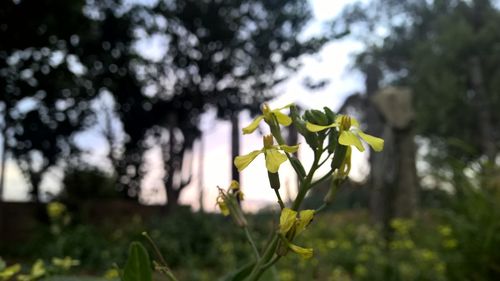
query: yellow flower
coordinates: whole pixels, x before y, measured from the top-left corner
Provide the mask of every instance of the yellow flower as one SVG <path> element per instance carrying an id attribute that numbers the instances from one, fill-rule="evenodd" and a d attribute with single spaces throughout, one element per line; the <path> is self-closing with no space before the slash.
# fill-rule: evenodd
<path id="1" fill-rule="evenodd" d="M 330 128 L 337 128 L 339 131 L 339 138 L 338 140 L 340 144 L 347 146 L 354 145 L 360 152 L 364 151 L 364 148 L 360 140 L 361 139 L 371 146 L 374 150 L 378 152 L 383 150 L 384 145 L 384 141 L 383 139 L 372 136 L 361 131 L 359 127 L 359 122 L 355 118 L 344 115 L 338 115 L 335 122 L 329 125 L 324 126 L 310 123 L 311 122 L 307 122 L 306 126 L 309 131 L 314 132 L 318 132 Z"/>
<path id="2" fill-rule="evenodd" d="M 293 244 L 289 244 L 289 248 L 294 252 L 300 255 L 302 258 L 307 259 L 311 258 L 313 255 L 313 249 L 311 248 L 304 248 Z"/>
<path id="3" fill-rule="evenodd" d="M 63 269 L 64 270 L 69 270 L 71 267 L 80 265 L 80 261 L 78 260 L 72 259 L 71 257 L 67 256 L 64 258 L 53 258 L 52 261 L 53 265 L 54 265 Z"/>
<path id="4" fill-rule="evenodd" d="M 311 258 L 313 254 L 313 248 L 303 248 L 291 243 L 290 241 L 303 232 L 313 219 L 315 211 L 313 210 L 304 210 L 299 212 L 297 217 L 297 212 L 289 208 L 283 208 L 280 218 L 279 232 L 285 244 L 294 252 L 300 255 L 304 258 Z"/>
<path id="5" fill-rule="evenodd" d="M 1 264 L 0 267 L 0 280 L 10 280 L 10 278 L 19 272 L 20 272 L 21 268 L 20 264 L 14 264 L 14 265 L 7 267 L 2 268 Z M 4 262 L 1 260 L 0 258 L 0 262 Z M 4 266 L 6 265 L 4 264 L 3 264 Z"/>
<path id="6" fill-rule="evenodd" d="M 280 112 L 282 110 L 288 108 L 292 106 L 292 104 L 287 105 L 283 107 L 277 109 L 271 110 L 265 102 L 262 107 L 262 115 L 257 116 L 251 123 L 251 124 L 246 127 L 242 129 L 243 134 L 249 134 L 255 131 L 258 127 L 259 123 L 263 120 L 270 122 L 275 118 L 278 123 L 285 126 L 289 126 L 292 122 L 292 119 L 287 115 Z"/>
<path id="7" fill-rule="evenodd" d="M 60 218 L 62 214 L 66 211 L 66 207 L 64 204 L 57 202 L 52 202 L 47 205 L 47 212 L 50 218 L 52 219 L 56 219 Z"/>
<path id="8" fill-rule="evenodd" d="M 256 157 L 262 153 L 264 153 L 266 162 L 266 167 L 268 171 L 272 173 L 276 173 L 279 169 L 280 165 L 287 160 L 287 156 L 279 151 L 281 150 L 290 153 L 295 153 L 298 149 L 299 145 L 290 146 L 286 145 L 274 145 L 274 143 L 272 135 L 268 135 L 263 137 L 264 147 L 259 150 L 255 150 L 245 155 L 237 156 L 234 161 L 234 165 L 237 167 L 239 172 L 245 169 Z"/>
<path id="9" fill-rule="evenodd" d="M 107 280 L 111 280 L 119 278 L 119 273 L 117 269 L 113 268 L 111 269 L 109 269 L 104 273 L 103 278 Z"/>
<path id="10" fill-rule="evenodd" d="M 39 259 L 39 260 L 36 261 L 32 267 L 31 271 L 29 275 L 19 275 L 18 278 L 19 281 L 32 281 L 37 280 L 44 276 L 46 273 L 45 265 L 44 265 L 43 261 Z"/>

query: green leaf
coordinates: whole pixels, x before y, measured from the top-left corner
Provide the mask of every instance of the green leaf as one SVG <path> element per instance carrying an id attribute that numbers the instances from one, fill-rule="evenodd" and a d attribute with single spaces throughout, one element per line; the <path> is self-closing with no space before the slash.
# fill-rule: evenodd
<path id="1" fill-rule="evenodd" d="M 152 281 L 152 273 L 151 264 L 148 253 L 142 244 L 138 242 L 132 242 L 129 248 L 129 255 L 123 272 L 122 281 Z"/>

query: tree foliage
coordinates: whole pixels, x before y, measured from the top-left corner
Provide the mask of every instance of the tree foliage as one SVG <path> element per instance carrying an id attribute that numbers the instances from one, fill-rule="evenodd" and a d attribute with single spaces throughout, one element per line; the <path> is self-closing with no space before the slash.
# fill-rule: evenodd
<path id="1" fill-rule="evenodd" d="M 415 94 L 414 98 L 417 116 L 416 121 L 419 135 L 431 140 L 430 153 L 435 159 L 453 159 L 466 162 L 475 161 L 484 156 L 491 160 L 495 159 L 500 142 L 500 135 L 493 129 L 499 126 L 500 118 L 498 112 L 500 93 L 500 57 L 499 53 L 500 35 L 497 31 L 500 21 L 500 11 L 493 1 L 485 0 L 464 1 L 458 0 L 409 1 L 375 0 L 365 5 L 359 4 L 350 6 L 335 23 L 335 28 L 349 29 L 358 38 L 365 42 L 366 50 L 357 56 L 356 66 L 361 69 L 373 62 L 383 71 L 384 83 L 410 87 Z"/>
<path id="2" fill-rule="evenodd" d="M 126 137 L 121 151 L 109 154 L 119 183 L 124 194 L 129 197 L 138 197 L 144 170 L 144 152 L 157 145 L 162 148 L 165 173 L 164 184 L 170 201 L 175 204 L 183 187 L 190 183 L 190 172 L 186 173 L 191 161 L 194 142 L 200 136 L 199 123 L 201 114 L 209 108 L 216 109 L 219 117 L 228 118 L 244 109 L 258 110 L 258 105 L 272 96 L 272 88 L 300 66 L 298 56 L 317 51 L 326 40 L 319 38 L 299 41 L 298 36 L 312 15 L 305 0 L 242 1 L 160 1 L 145 5 L 125 3 L 121 1 L 108 0 L 104 1 L 20 1 L 3 1 L 0 7 L 2 22 L 0 30 L 0 85 L 6 94 L 2 98 L 4 119 L 3 134 L 8 140 L 8 147 L 31 183 L 35 200 L 42 177 L 49 168 L 68 158 L 75 149 L 73 135 L 99 121 L 91 105 L 100 94 L 107 93 L 113 97 L 115 104 L 109 113 L 121 123 Z M 141 42 L 160 41 L 161 45 L 155 57 L 147 47 L 138 47 Z M 111 143 L 114 132 L 106 132 L 106 137 Z M 116 149 L 116 144 L 110 144 L 111 149 Z M 30 20 L 20 20 L 28 15 Z"/>

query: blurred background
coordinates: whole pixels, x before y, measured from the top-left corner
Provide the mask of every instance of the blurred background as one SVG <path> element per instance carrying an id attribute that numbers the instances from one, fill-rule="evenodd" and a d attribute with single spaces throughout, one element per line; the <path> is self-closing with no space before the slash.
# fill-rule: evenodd
<path id="1" fill-rule="evenodd" d="M 70 278 L 100 278 L 115 264 L 124 264 L 128 244 L 147 229 L 182 280 L 216 280 L 230 269 L 238 268 L 251 258 L 243 233 L 216 210 L 217 185 L 225 189 L 233 178 L 239 181 L 246 196 L 241 206 L 250 213 L 251 229 L 262 244 L 277 215 L 273 190 L 269 186 L 262 158 L 240 174 L 231 163 L 235 156 L 260 148 L 265 125 L 252 135 L 242 137 L 241 131 L 260 111 L 261 103 L 268 102 L 273 109 L 293 102 L 302 110 L 327 106 L 337 112 L 357 116 L 365 132 L 385 139 L 383 153 L 354 153 L 352 175 L 327 211 L 321 214 L 301 240 L 315 249 L 315 258 L 305 261 L 290 255 L 275 268 L 275 276 L 281 280 L 500 280 L 500 111 L 500 0 L 369 0 L 361 1 L 277 0 L 5 0 L 0 3 L 0 257 L 8 264 L 20 261 L 27 270 L 36 259 L 70 256 L 81 261 Z M 288 163 L 280 171 L 283 198 L 290 201 L 297 192 L 297 179 Z M 306 199 L 305 208 L 319 207 L 329 187 L 327 183 L 314 189 Z M 289 144 L 304 143 L 293 126 L 282 129 Z M 313 160 L 306 144 L 298 152 L 306 166 Z"/>

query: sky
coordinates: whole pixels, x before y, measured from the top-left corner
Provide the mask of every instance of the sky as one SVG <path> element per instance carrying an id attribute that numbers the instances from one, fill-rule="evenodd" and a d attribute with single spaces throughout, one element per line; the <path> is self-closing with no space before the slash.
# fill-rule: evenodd
<path id="1" fill-rule="evenodd" d="M 360 74 L 350 70 L 353 54 L 362 49 L 361 43 L 346 39 L 326 44 L 318 54 L 302 57 L 303 67 L 287 80 L 276 87 L 277 97 L 269 102 L 272 109 L 293 102 L 307 108 L 321 108 L 326 106 L 336 110 L 348 95 L 358 91 L 363 91 L 363 82 Z M 203 203 L 206 210 L 215 210 L 215 199 L 217 195 L 217 186 L 224 188 L 228 186 L 230 180 L 230 123 L 225 121 L 213 122 L 215 118 L 214 112 L 207 112 L 202 119 L 203 140 L 205 151 L 203 164 L 205 174 L 201 183 L 197 177 L 200 165 L 199 154 L 200 142 L 196 142 L 193 168 L 194 180 L 181 194 L 181 203 L 192 205 L 195 210 L 199 207 L 198 200 L 200 185 L 203 185 L 204 195 Z M 275 201 L 275 196 L 267 181 L 267 176 L 263 156 L 259 156 L 241 175 L 241 182 L 245 195 L 244 208 L 252 211 Z M 154 148 L 146 154 L 147 174 L 143 182 L 142 196 L 145 203 L 151 204 L 164 202 L 165 198 L 161 186 L 162 170 L 159 150 Z M 324 22 L 335 17 L 349 1 L 345 0 L 330 1 L 322 0 L 310 0 L 315 19 L 306 27 L 302 36 L 306 37 L 321 33 L 324 27 Z M 26 199 L 28 190 L 20 172 L 13 163 L 9 162 L 6 168 L 6 181 L 4 195 L 5 200 L 21 201 Z M 93 151 L 88 157 L 90 162 L 103 163 L 107 150 L 107 145 L 103 138 L 91 131 L 78 135 L 77 142 L 84 148 Z M 280 170 L 281 182 L 285 187 L 281 189 L 282 195 L 285 199 L 295 194 L 296 186 L 292 168 L 286 162 Z M 240 150 L 243 154 L 262 147 L 261 136 L 254 134 L 243 136 Z M 353 179 L 362 179 L 367 172 L 366 155 L 354 153 Z M 62 175 L 59 170 L 52 170 L 42 184 L 42 190 L 56 192 L 60 189 L 59 182 Z M 329 80 L 328 86 L 312 92 L 303 86 L 303 80 L 308 77 L 316 81 L 324 79 Z M 311 164 L 312 157 L 305 142 L 299 153 L 306 168 Z M 245 126 L 252 120 L 247 111 L 240 114 L 240 126 Z M 158 49 L 158 42 L 149 42 L 137 48 L 147 50 Z M 155 56 L 154 52 L 148 56 Z M 154 190 L 161 190 L 157 194 Z"/>

